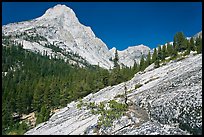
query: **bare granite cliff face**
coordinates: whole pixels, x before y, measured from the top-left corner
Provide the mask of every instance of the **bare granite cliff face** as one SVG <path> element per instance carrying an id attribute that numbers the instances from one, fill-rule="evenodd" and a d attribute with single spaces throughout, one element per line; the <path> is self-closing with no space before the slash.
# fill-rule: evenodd
<path id="1" fill-rule="evenodd" d="M 91 65 L 98 65 L 103 68 L 108 69 L 113 68 L 114 64 L 111 60 L 115 57 L 113 51 L 109 50 L 107 45 L 99 38 L 96 36 L 90 26 L 86 26 L 80 23 L 80 22 L 73 10 L 67 6 L 58 4 L 58 5 L 48 9 L 43 15 L 37 18 L 32 20 L 13 23 L 8 24 L 2 26 L 2 37 L 8 37 L 18 43 L 22 44 L 24 49 L 29 50 L 33 52 L 39 52 L 44 56 L 45 54 L 51 58 L 55 57 L 64 59 L 67 63 L 74 64 L 81 63 L 81 66 L 85 66 L 80 62 L 85 62 Z M 119 63 L 122 63 L 127 66 L 133 66 L 135 59 L 138 63 L 143 53 L 146 56 L 148 53 L 149 48 L 143 45 L 134 46 L 119 52 Z"/>
<path id="2" fill-rule="evenodd" d="M 190 54 L 187 58 L 175 61 L 171 61 L 164 65 L 155 69 L 153 64 L 148 67 L 144 72 L 138 72 L 131 80 L 114 86 L 110 86 L 103 89 L 94 94 L 90 94 L 81 100 L 72 102 L 64 108 L 57 112 L 47 121 L 38 125 L 25 133 L 26 135 L 35 134 L 54 134 L 69 135 L 73 134 L 78 135 L 82 135 L 86 134 L 90 135 L 94 134 L 139 135 L 179 135 L 198 134 L 202 134 L 202 54 L 194 55 Z M 80 101 L 84 104 L 94 103 L 100 107 L 100 104 L 104 103 L 104 111 L 113 112 L 109 110 L 111 101 L 115 101 L 124 104 L 125 96 L 124 97 L 125 88 L 126 86 L 127 98 L 127 107 L 122 115 L 114 117 L 113 118 L 110 126 L 99 125 L 99 121 L 103 113 L 101 111 L 93 113 L 93 108 L 98 109 L 93 106 L 87 107 L 83 106 L 79 107 Z"/>
<path id="3" fill-rule="evenodd" d="M 99 65 L 104 68 L 108 69 L 113 67 L 113 63 L 108 59 L 112 56 L 108 48 L 104 42 L 95 35 L 91 28 L 80 23 L 76 15 L 72 9 L 64 5 L 59 4 L 51 8 L 50 8 L 40 17 L 27 21 L 12 23 L 2 26 L 2 36 L 12 37 L 10 38 L 23 45 L 23 48 L 35 52 L 41 52 L 44 56 L 44 51 L 49 56 L 51 56 L 65 59 L 71 64 L 76 64 L 76 60 L 70 60 L 67 56 L 67 54 L 76 54 L 84 60 L 86 60 L 89 64 L 94 65 Z M 55 50 L 57 47 L 57 51 Z"/>

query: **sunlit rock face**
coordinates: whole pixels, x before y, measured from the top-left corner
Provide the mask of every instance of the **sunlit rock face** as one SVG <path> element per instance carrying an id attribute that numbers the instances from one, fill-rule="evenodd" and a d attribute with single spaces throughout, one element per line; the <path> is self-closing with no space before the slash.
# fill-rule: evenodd
<path id="1" fill-rule="evenodd" d="M 23 44 L 23 48 L 28 49 L 32 51 L 37 51 L 42 53 L 46 51 L 48 55 L 53 55 L 57 54 L 58 56 L 64 57 L 64 53 L 68 52 L 72 52 L 73 54 L 77 54 L 85 60 L 92 65 L 99 65 L 104 68 L 108 69 L 113 67 L 113 62 L 109 60 L 111 53 L 106 45 L 101 39 L 97 38 L 91 28 L 86 26 L 82 25 L 79 21 L 72 9 L 64 5 L 56 5 L 56 6 L 47 10 L 44 15 L 38 18 L 28 21 L 24 21 L 22 22 L 9 24 L 2 27 L 2 35 L 8 36 L 9 35 L 13 36 L 15 41 L 19 42 Z M 43 37 L 44 39 L 33 42 L 33 41 L 25 39 L 20 35 L 25 35 L 34 36 L 38 35 Z M 51 49 L 46 47 L 45 44 L 49 44 L 49 43 L 53 44 L 63 50 L 58 53 L 54 53 Z"/>
<path id="2" fill-rule="evenodd" d="M 115 100 L 124 104 L 124 98 L 118 95 L 124 94 L 125 85 L 127 88 L 128 105 L 127 110 L 119 119 L 115 119 L 112 123 L 112 126 L 98 129 L 98 118 L 101 116 L 97 114 L 92 114 L 90 109 L 85 109 L 83 106 L 81 109 L 77 108 L 78 101 L 74 101 L 68 104 L 67 107 L 63 108 L 52 116 L 49 120 L 26 132 L 25 135 L 36 134 L 56 134 L 69 135 L 73 134 L 78 135 L 82 135 L 86 134 L 91 135 L 99 134 L 124 135 L 179 135 L 198 134 L 202 134 L 202 54 L 194 55 L 190 54 L 188 57 L 182 60 L 172 61 L 160 67 L 155 69 L 153 64 L 148 67 L 143 72 L 139 72 L 130 80 L 114 86 L 110 86 L 100 90 L 96 93 L 88 95 L 81 100 L 86 103 L 93 102 L 97 104 L 103 101 L 106 105 L 111 100 Z M 135 88 L 139 84 L 142 86 Z"/>

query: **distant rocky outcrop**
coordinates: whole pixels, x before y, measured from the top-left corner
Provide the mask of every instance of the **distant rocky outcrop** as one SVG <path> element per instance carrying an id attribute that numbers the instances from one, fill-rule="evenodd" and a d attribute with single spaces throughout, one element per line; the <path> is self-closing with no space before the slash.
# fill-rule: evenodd
<path id="1" fill-rule="evenodd" d="M 193 38 L 201 37 L 202 39 L 202 31 L 201 31 L 192 37 L 195 37 Z"/>
<path id="2" fill-rule="evenodd" d="M 131 46 L 124 50 L 120 51 L 118 49 L 119 64 L 121 64 L 122 66 L 122 64 L 129 67 L 131 66 L 131 68 L 134 64 L 135 61 L 138 65 L 140 62 L 141 57 L 143 54 L 145 58 L 148 54 L 148 53 L 151 49 L 148 47 L 142 44 L 141 45 Z M 112 48 L 111 50 L 110 48 L 110 52 L 112 53 L 112 57 L 114 60 L 116 48 Z"/>

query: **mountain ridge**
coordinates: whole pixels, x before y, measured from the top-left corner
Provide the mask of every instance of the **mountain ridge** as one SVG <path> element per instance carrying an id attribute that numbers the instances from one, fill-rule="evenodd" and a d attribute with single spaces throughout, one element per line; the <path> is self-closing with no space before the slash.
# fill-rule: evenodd
<path id="1" fill-rule="evenodd" d="M 63 50 L 79 54 L 83 58 L 93 65 L 98 65 L 104 68 L 108 69 L 113 68 L 113 62 L 109 58 L 114 58 L 114 54 L 110 52 L 107 46 L 101 39 L 96 37 L 94 33 L 91 29 L 91 27 L 85 26 L 80 23 L 76 15 L 72 9 L 64 5 L 59 5 L 59 4 L 51 8 L 50 8 L 41 16 L 35 19 L 28 21 L 24 21 L 22 22 L 9 24 L 2 27 L 2 35 L 6 35 L 6 36 L 10 35 L 14 36 L 16 35 L 20 35 L 23 33 L 28 32 L 29 35 L 34 35 L 38 34 L 43 37 L 47 39 L 48 43 L 59 42 L 64 43 L 58 48 L 63 48 Z M 132 63 L 126 63 L 126 61 L 118 61 L 122 63 L 127 66 L 133 66 L 135 59 L 138 63 L 141 57 L 135 58 L 130 57 Z M 43 44 L 36 44 L 32 43 L 35 48 L 35 45 L 40 52 L 43 52 L 42 49 L 47 50 Z M 22 42 L 22 38 L 15 40 L 18 42 Z M 48 49 L 49 54 L 57 54 L 49 51 Z M 27 46 L 28 49 L 33 50 L 33 48 Z M 145 50 L 150 50 L 147 46 Z M 31 43 L 29 40 L 25 43 Z M 42 47 L 38 49 L 39 45 Z M 128 47 L 127 49 L 123 51 L 128 51 Z M 67 57 L 61 56 L 65 59 Z M 118 56 L 124 56 L 123 54 Z M 140 51 L 138 47 L 137 50 Z"/>

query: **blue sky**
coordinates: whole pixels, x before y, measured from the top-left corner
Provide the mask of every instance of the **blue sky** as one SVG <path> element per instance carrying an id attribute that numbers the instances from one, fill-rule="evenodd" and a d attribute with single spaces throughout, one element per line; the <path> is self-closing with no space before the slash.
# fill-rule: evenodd
<path id="1" fill-rule="evenodd" d="M 106 43 L 109 48 L 115 47 L 119 50 L 123 50 L 129 46 L 133 46 L 141 44 L 147 45 L 151 48 L 155 47 L 159 44 L 163 44 L 167 42 L 172 41 L 174 36 L 176 32 L 181 31 L 187 36 L 192 36 L 198 32 L 202 30 L 202 2 L 2 2 L 2 25 L 10 23 L 28 20 L 36 18 L 44 14 L 47 9 L 56 5 L 57 4 L 64 4 L 73 9 L 80 22 L 86 26 L 90 26 L 96 35 Z"/>

